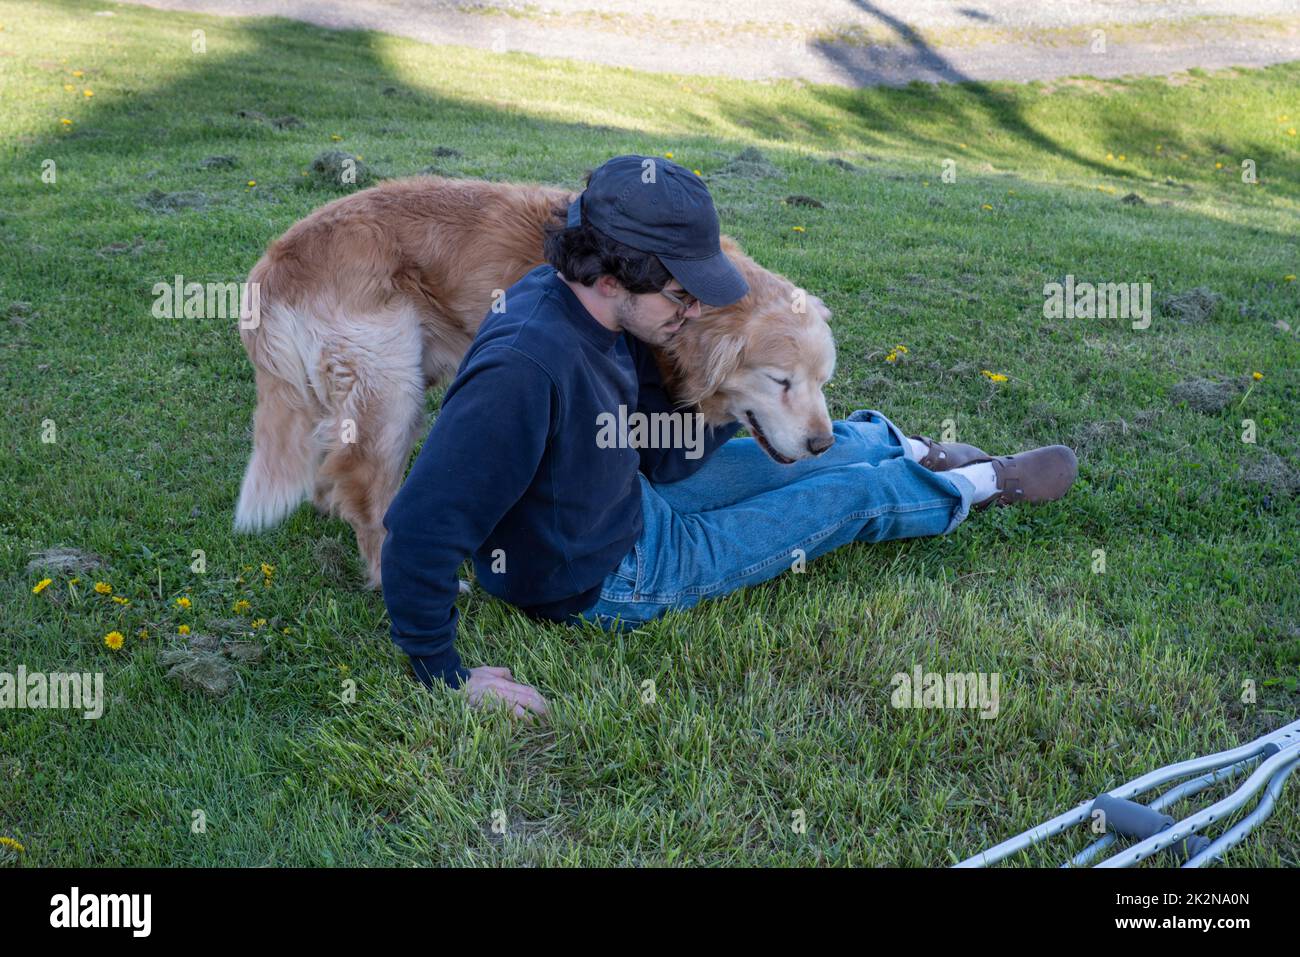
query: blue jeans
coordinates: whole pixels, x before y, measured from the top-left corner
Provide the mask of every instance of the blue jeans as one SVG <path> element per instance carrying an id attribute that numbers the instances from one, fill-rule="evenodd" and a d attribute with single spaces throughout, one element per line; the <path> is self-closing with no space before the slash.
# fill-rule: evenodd
<path id="1" fill-rule="evenodd" d="M 642 485 L 644 528 L 632 550 L 604 581 L 598 601 L 589 609 L 571 616 L 569 622 L 592 621 L 606 628 L 635 627 L 662 615 L 770 578 L 852 541 L 873 542 L 941 534 L 951 531 L 968 515 L 975 487 L 961 475 L 931 472 L 907 456 L 908 439 L 880 412 L 861 410 L 833 424 L 835 442 L 823 455 L 785 466 L 771 460 L 752 438 L 732 439 L 720 446 L 697 472 L 680 482 L 656 485 L 638 473 Z"/>

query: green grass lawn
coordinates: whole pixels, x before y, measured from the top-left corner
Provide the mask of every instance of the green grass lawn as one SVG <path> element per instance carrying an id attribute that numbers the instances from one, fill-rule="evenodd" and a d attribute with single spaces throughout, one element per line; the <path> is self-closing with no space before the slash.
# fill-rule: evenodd
<path id="1" fill-rule="evenodd" d="M 25 850 L 0 849 L 0 863 L 35 865 L 486 864 L 949 864 L 1155 766 L 1237 744 L 1300 716 L 1299 363 L 1300 65 L 1127 81 L 867 90 L 640 74 L 271 21 L 219 19 L 92 3 L 17 3 L 0 1 L 0 603 L 0 671 L 103 671 L 108 709 L 98 722 L 67 711 L 0 711 L 0 831 Z M 619 637 L 536 623 L 480 591 L 462 600 L 461 652 L 467 664 L 505 665 L 551 700 L 550 722 L 529 727 L 416 687 L 389 637 L 381 596 L 363 589 L 350 529 L 305 507 L 271 535 L 236 538 L 231 513 L 250 445 L 254 379 L 231 320 L 154 318 L 154 282 L 242 280 L 269 240 L 335 194 L 309 168 L 329 149 L 356 154 L 380 178 L 421 172 L 579 186 L 584 171 L 621 152 L 667 154 L 704 175 L 729 232 L 760 262 L 822 296 L 832 309 L 840 363 L 828 392 L 834 416 L 877 407 L 910 431 L 937 435 L 951 418 L 959 438 L 998 453 L 1060 441 L 1079 451 L 1080 481 L 1063 503 L 977 515 L 947 538 L 845 548 L 794 573 Z M 1044 319 L 1043 284 L 1064 279 L 1152 283 L 1154 318 L 1146 331 L 1123 319 Z M 197 634 L 257 642 L 228 694 L 214 700 L 169 680 L 163 658 L 185 624 Z M 915 668 L 1000 674 L 1000 712 L 891 708 L 891 675 Z M 1300 864 L 1300 820 L 1294 780 L 1272 819 L 1226 858 L 1232 866 Z M 76 572 L 28 568 L 34 552 L 62 546 L 99 555 L 103 567 Z M 1085 842 L 1079 833 L 1021 861 L 1050 864 Z M 1259 182 L 1242 183 L 1242 160 L 1254 160 Z M 94 593 L 99 580 L 130 604 Z"/>

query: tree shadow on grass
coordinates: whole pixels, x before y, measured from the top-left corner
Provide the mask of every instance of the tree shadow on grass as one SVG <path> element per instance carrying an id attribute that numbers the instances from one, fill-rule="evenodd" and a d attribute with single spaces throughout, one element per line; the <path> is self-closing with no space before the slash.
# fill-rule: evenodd
<path id="1" fill-rule="evenodd" d="M 951 148 L 952 142 L 917 136 L 916 124 L 906 119 L 939 118 L 942 110 L 953 127 L 1000 129 L 1017 140 L 1100 173 L 1111 172 L 1106 166 L 1069 148 L 1032 125 L 1024 117 L 1018 101 L 987 84 L 972 80 L 929 44 L 910 25 L 866 0 L 852 0 L 853 4 L 891 29 L 901 42 L 901 46 L 855 46 L 819 41 L 814 48 L 858 87 L 876 88 L 898 76 L 900 67 L 906 67 L 910 75 L 923 74 L 930 83 L 914 79 L 907 87 L 905 109 L 886 110 L 876 106 L 889 100 L 866 89 L 826 88 L 821 98 L 837 108 L 857 116 L 875 130 L 892 133 L 903 133 L 933 145 Z M 928 83 L 958 84 L 955 95 L 936 101 Z"/>
<path id="2" fill-rule="evenodd" d="M 860 89 L 819 84 L 808 91 L 817 104 L 860 121 L 853 135 L 864 148 L 905 145 L 919 157 L 960 157 L 972 162 L 984 160 L 978 140 L 996 138 L 1001 144 L 994 158 L 1005 172 L 1007 157 L 1018 156 L 1033 164 L 1033 155 L 1074 165 L 1081 173 L 1132 184 L 1128 188 L 1177 185 L 1190 170 L 1172 163 L 1173 157 L 1185 152 L 1224 162 L 1222 186 L 1226 189 L 1239 185 L 1242 158 L 1253 159 L 1270 193 L 1293 198 L 1300 196 L 1300 184 L 1285 141 L 1257 135 L 1236 137 L 1228 144 L 1210 135 L 1190 137 L 1121 104 L 1114 110 L 1087 110 L 1097 142 L 1113 143 L 1115 154 L 1127 152 L 1134 161 L 1139 151 L 1161 145 L 1163 151 L 1126 164 L 1102 159 L 1100 154 L 1083 153 L 1041 128 L 1026 115 L 1035 98 L 1032 87 L 971 81 L 906 23 L 865 0 L 853 0 L 858 7 L 894 30 L 902 45 L 861 47 L 822 41 L 816 45 L 817 53 L 840 68 Z M 723 102 L 723 111 L 730 120 L 770 140 L 806 141 L 806 130 L 825 127 L 825 110 L 792 104 L 787 100 L 769 105 L 743 101 Z M 899 64 L 928 76 L 931 82 L 912 81 L 904 87 L 879 85 L 896 74 Z M 1128 81 L 1124 89 L 1139 91 L 1144 84 L 1166 90 L 1169 82 L 1160 76 Z M 1204 189 L 1206 168 L 1195 171 Z M 969 151 L 959 140 L 972 139 Z M 1289 69 L 1285 65 L 1264 70 Z"/>
<path id="3" fill-rule="evenodd" d="M 106 226 L 140 218 L 139 199 L 153 190 L 205 192 L 209 202 L 147 202 L 148 212 L 210 217 L 225 209 L 255 207 L 271 215 L 258 218 L 258 250 L 280 230 L 266 220 L 279 221 L 277 207 L 294 209 L 283 225 L 341 193 L 300 174 L 317 155 L 332 149 L 363 153 L 377 180 L 426 172 L 491 179 L 533 180 L 578 187 L 586 168 L 564 162 L 551 143 L 589 142 L 592 167 L 608 156 L 637 149 L 658 136 L 602 125 L 544 119 L 506 105 L 436 92 L 412 83 L 390 51 L 391 37 L 367 31 L 336 31 L 284 19 L 251 17 L 238 22 L 166 12 L 168 43 L 188 49 L 190 28 L 202 25 L 207 33 L 207 53 L 185 57 L 182 68 L 161 85 L 98 91 L 98 97 L 77 102 L 74 125 L 60 132 L 56 120 L 48 134 L 20 137 L 13 155 L 16 168 L 40 170 L 43 158 L 56 159 L 62 182 L 72 182 L 83 169 L 95 168 L 107 209 L 119 206 L 121 215 L 104 216 Z M 123 10 L 115 21 L 92 19 L 93 5 L 69 5 L 98 27 L 108 23 L 120 38 L 130 39 L 137 26 L 130 20 L 147 16 L 152 27 L 160 13 L 144 7 Z M 68 73 L 53 61 L 39 61 L 40 70 Z M 413 141 L 412 128 L 428 132 L 428 142 Z M 15 192 L 12 202 L 22 206 L 31 192 Z M 108 68 L 152 51 L 133 52 Z M 58 226 L 47 217 L 40 230 Z"/>
<path id="4" fill-rule="evenodd" d="M 302 182 L 301 171 L 319 153 L 332 148 L 351 149 L 348 139 L 403 134 L 405 123 L 437 117 L 439 143 L 430 142 L 399 159 L 369 150 L 366 159 L 380 179 L 429 169 L 448 174 L 543 181 L 576 187 L 584 171 L 555 158 L 547 142 L 583 138 L 590 142 L 591 166 L 618 152 L 643 148 L 648 137 L 635 131 L 534 117 L 520 111 L 412 88 L 397 73 L 382 48 L 389 38 L 373 32 L 329 30 L 286 20 L 250 18 L 238 23 L 239 51 L 223 53 L 218 43 L 165 85 L 95 102 L 74 133 L 43 138 L 22 151 L 28 164 L 48 155 L 95 159 L 110 153 L 123 174 L 114 181 L 114 201 L 129 203 L 150 190 L 140 168 L 157 156 L 184 156 L 170 172 L 172 188 L 227 190 L 245 203 L 259 204 L 277 221 L 277 204 L 295 210 L 287 222 L 334 195 Z M 853 90 L 819 86 L 811 94 L 827 106 L 862 120 L 869 130 L 864 145 L 889 139 L 952 156 L 954 139 L 932 131 L 943 128 L 1000 131 L 1014 144 L 1066 159 L 1103 176 L 1146 181 L 1142 174 L 1108 165 L 1061 144 L 1024 119 L 1022 100 L 982 84 L 968 82 L 911 27 L 865 0 L 853 0 L 862 10 L 890 26 L 907 46 L 901 53 L 943 80 L 959 81 L 940 90 L 921 82 L 902 89 Z M 724 93 L 718 98 L 723 115 L 771 138 L 795 142 L 820 118 L 801 116 L 786 105 L 767 107 Z M 254 169 L 241 162 L 229 172 L 201 166 L 208 153 L 245 140 L 258 149 L 270 146 L 281 169 Z M 1276 170 L 1280 153 L 1264 144 L 1238 144 Z M 280 62 L 306 56 L 323 65 L 314 73 L 277 69 Z M 824 44 L 823 55 L 851 59 L 850 48 Z M 675 137 L 706 150 L 718 143 L 707 137 Z M 343 125 L 351 136 L 336 144 L 330 137 Z M 178 34 L 188 33 L 190 23 L 175 14 Z M 259 248 L 278 231 L 272 227 L 257 237 Z M 433 150 L 450 145 L 460 155 L 438 156 Z M 245 194 L 245 180 L 256 179 L 261 189 Z M 1132 137 L 1133 118 L 1125 116 L 1123 129 Z M 1144 135 L 1160 137 L 1154 121 Z M 848 71 L 868 68 L 845 60 Z M 1283 185 L 1291 191 L 1298 186 L 1293 177 Z M 678 115 L 692 115 L 688 101 Z"/>

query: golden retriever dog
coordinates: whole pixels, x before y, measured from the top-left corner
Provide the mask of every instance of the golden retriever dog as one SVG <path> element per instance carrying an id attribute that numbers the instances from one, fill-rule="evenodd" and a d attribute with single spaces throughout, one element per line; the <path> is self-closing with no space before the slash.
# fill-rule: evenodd
<path id="1" fill-rule="evenodd" d="M 557 188 L 422 176 L 390 181 L 331 202 L 303 219 L 274 241 L 250 273 L 241 311 L 240 338 L 255 369 L 257 401 L 253 427 L 253 448 L 236 506 L 235 529 L 252 532 L 274 526 L 310 496 L 319 510 L 341 516 L 354 529 L 372 588 L 379 586 L 384 515 L 402 482 L 414 444 L 425 431 L 425 390 L 451 379 L 499 292 L 543 263 L 544 226 L 562 221 L 575 192 Z M 686 408 L 697 404 L 709 426 L 741 420 L 772 459 L 787 464 L 823 452 L 834 439 L 822 387 L 834 372 L 835 352 L 827 308 L 820 299 L 754 263 L 725 235 L 721 246 L 749 282 L 749 294 L 726 308 L 705 308 L 699 320 L 687 322 L 655 356 L 670 394 Z"/>

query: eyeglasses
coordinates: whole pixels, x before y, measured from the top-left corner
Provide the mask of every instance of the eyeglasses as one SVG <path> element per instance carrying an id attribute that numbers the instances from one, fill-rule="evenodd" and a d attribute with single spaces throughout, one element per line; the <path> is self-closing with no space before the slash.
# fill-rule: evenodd
<path id="1" fill-rule="evenodd" d="M 665 290 L 660 290 L 660 294 L 678 306 L 680 312 L 684 312 L 688 310 L 696 304 L 700 299 L 684 291 L 684 296 L 680 297 Z"/>

